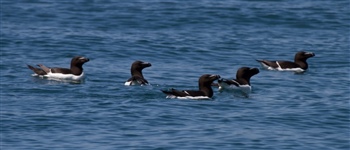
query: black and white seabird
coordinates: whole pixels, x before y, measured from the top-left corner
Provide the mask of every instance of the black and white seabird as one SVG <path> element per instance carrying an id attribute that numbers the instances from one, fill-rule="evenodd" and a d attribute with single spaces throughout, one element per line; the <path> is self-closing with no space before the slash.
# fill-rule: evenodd
<path id="1" fill-rule="evenodd" d="M 224 90 L 225 89 L 234 89 L 232 90 L 238 89 L 247 95 L 250 94 L 251 90 L 250 78 L 255 75 L 259 73 L 259 69 L 257 68 L 242 67 L 238 69 L 236 75 L 236 79 L 228 80 L 230 79 L 222 79 L 218 80 L 219 90 L 220 91 Z"/>
<path id="2" fill-rule="evenodd" d="M 214 81 L 220 78 L 220 76 L 219 75 L 205 74 L 201 76 L 198 81 L 199 90 L 183 90 L 181 91 L 173 89 L 167 90 L 169 91 L 162 90 L 163 93 L 167 94 L 167 98 L 171 98 L 196 99 L 208 99 L 212 98 L 213 94 L 213 91 L 211 85 L 213 82 Z"/>
<path id="3" fill-rule="evenodd" d="M 132 77 L 127 80 L 124 85 L 128 86 L 133 85 L 147 85 L 149 84 L 147 80 L 144 77 L 142 73 L 142 71 L 143 69 L 151 66 L 151 63 L 140 61 L 136 61 L 132 63 L 131 68 L 131 75 Z"/>
<path id="4" fill-rule="evenodd" d="M 57 68 L 59 67 L 51 68 L 47 67 L 41 64 L 36 65 L 40 67 L 41 68 L 36 68 L 30 65 L 27 65 L 29 69 L 31 69 L 35 74 L 32 75 L 37 76 L 48 78 L 66 79 L 71 80 L 79 80 L 84 78 L 84 76 L 83 67 L 82 69 L 83 64 L 89 61 L 89 59 L 85 57 L 79 56 L 77 56 L 72 58 L 70 68 Z"/>
<path id="5" fill-rule="evenodd" d="M 306 62 L 308 58 L 316 56 L 315 55 L 315 54 L 311 52 L 307 52 L 301 51 L 295 54 L 294 62 L 288 61 L 277 61 L 261 60 L 257 60 L 263 67 L 269 70 L 288 71 L 303 72 L 307 70 L 308 68 L 308 63 Z"/>

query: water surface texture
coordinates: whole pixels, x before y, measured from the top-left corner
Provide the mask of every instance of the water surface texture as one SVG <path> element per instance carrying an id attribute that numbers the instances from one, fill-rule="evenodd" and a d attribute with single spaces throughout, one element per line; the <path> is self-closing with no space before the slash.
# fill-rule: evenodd
<path id="1" fill-rule="evenodd" d="M 350 67 L 349 28 L 350 16 L 348 0 L 226 0 L 219 1 L 151 0 L 74 0 L 1 0 L 1 114 L 1 134 L 0 149 L 7 150 L 27 149 L 36 150 L 53 149 L 57 150 L 96 149 L 103 150 L 126 149 L 179 149 L 183 150 L 204 149 L 255 149 L 278 150 L 285 149 L 302 150 L 350 150 L 350 111 L 349 107 Z M 225 78 L 234 78 L 237 69 L 244 66 L 260 68 L 260 73 L 251 79 L 253 90 L 249 98 L 228 92 L 219 93 L 215 87 L 213 99 L 204 101 L 169 99 L 159 90 L 168 88 L 185 89 L 197 89 L 197 79 L 203 74 L 218 74 Z M 85 56 L 91 60 L 83 66 L 87 77 L 82 83 L 49 80 L 33 77 L 26 64 L 35 65 L 41 63 L 51 67 L 69 67 L 70 58 L 78 55 Z M 316 56 L 309 59 L 309 69 L 303 74 L 263 70 L 255 59 L 292 60 L 296 52 L 302 50 L 314 52 Z M 152 67 L 146 68 L 143 72 L 151 86 L 124 86 L 124 82 L 130 77 L 130 64 L 137 59 L 152 63 Z"/>

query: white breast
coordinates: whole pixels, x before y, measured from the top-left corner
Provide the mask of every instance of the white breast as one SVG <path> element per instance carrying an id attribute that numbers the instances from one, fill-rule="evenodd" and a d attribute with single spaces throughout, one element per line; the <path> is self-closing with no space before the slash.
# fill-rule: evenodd
<path id="1" fill-rule="evenodd" d="M 136 85 L 141 86 L 146 85 L 148 84 L 141 84 L 136 81 L 127 81 L 123 84 L 126 86 L 131 86 Z"/>
<path id="2" fill-rule="evenodd" d="M 85 78 L 84 72 L 83 71 L 81 75 L 66 74 L 58 73 L 53 73 L 49 72 L 48 74 L 44 75 L 39 75 L 39 77 L 46 78 L 62 79 L 67 80 L 80 80 Z M 33 76 L 38 76 L 37 74 L 33 74 Z"/>
<path id="3" fill-rule="evenodd" d="M 270 70 L 277 70 L 277 69 L 267 65 L 263 63 L 259 63 L 261 64 L 263 68 Z"/>
<path id="4" fill-rule="evenodd" d="M 275 63 L 279 66 L 276 68 L 274 68 L 270 66 L 268 66 L 263 63 L 261 63 L 263 67 L 269 70 L 285 71 L 298 72 L 304 72 L 305 70 L 301 68 L 282 68 L 278 62 Z"/>
<path id="5" fill-rule="evenodd" d="M 281 69 L 283 68 L 277 68 L 278 71 L 288 71 L 297 72 L 301 73 L 299 72 L 304 72 L 305 70 L 301 68 L 287 68 Z"/>
<path id="6" fill-rule="evenodd" d="M 167 97 L 166 95 L 166 98 L 173 99 L 184 99 L 199 100 L 209 100 L 212 99 L 207 96 L 189 96 L 181 97 L 172 95 L 168 95 Z"/>
<path id="7" fill-rule="evenodd" d="M 126 86 L 136 85 L 131 81 L 127 81 L 123 84 Z"/>
<path id="8" fill-rule="evenodd" d="M 235 91 L 233 92 L 237 91 L 242 92 L 246 94 L 250 94 L 251 92 L 251 86 L 249 85 L 239 85 L 238 87 L 234 85 L 230 85 L 223 83 L 225 84 L 220 84 L 219 87 L 219 91 L 222 92 L 224 90 L 231 91 Z"/>

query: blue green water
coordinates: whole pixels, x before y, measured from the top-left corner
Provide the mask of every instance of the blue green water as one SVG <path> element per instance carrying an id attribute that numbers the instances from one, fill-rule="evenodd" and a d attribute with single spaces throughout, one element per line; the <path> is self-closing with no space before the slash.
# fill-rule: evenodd
<path id="1" fill-rule="evenodd" d="M 1 66 L 0 149 L 6 150 L 29 149 L 151 149 L 265 149 L 269 150 L 294 149 L 313 149 L 348 150 L 350 146 L 350 52 L 349 41 L 350 4 L 348 0 L 295 0 L 261 0 L 185 1 L 181 0 L 167 1 L 150 0 L 120 1 L 104 0 L 100 1 L 88 0 L 65 1 L 41 0 L 1 0 Z M 312 51 L 317 55 L 309 60 L 309 70 L 302 74 L 263 70 L 251 79 L 253 90 L 249 98 L 227 92 L 219 93 L 215 88 L 213 100 L 207 101 L 169 99 L 159 90 L 168 88 L 185 89 L 197 89 L 197 78 L 203 74 L 218 74 L 225 78 L 234 78 L 237 69 L 243 66 L 261 67 L 254 59 L 293 60 L 294 54 L 301 50 Z M 70 58 L 77 55 L 87 56 L 91 60 L 83 66 L 87 78 L 80 84 L 36 78 L 31 76 L 32 72 L 25 65 L 41 63 L 51 67 L 69 67 Z M 123 84 L 130 76 L 130 65 L 135 60 L 142 60 L 152 63 L 152 67 L 144 69 L 144 76 L 152 85 L 127 87 Z"/>

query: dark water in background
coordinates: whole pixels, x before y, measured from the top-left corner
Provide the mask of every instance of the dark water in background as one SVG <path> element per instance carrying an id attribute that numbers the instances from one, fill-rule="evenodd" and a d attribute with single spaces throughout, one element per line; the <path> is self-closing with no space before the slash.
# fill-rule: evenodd
<path id="1" fill-rule="evenodd" d="M 189 1 L 177 0 L 173 1 L 141 0 L 131 1 L 89 0 L 81 1 L 1 0 L 1 7 L 1 127 L 0 149 L 176 149 L 318 149 L 341 149 L 348 150 L 350 146 L 350 120 L 349 107 L 350 91 L 349 28 L 350 16 L 348 0 L 298 0 L 294 1 L 282 0 L 257 0 Z M 226 78 L 233 78 L 237 69 L 242 66 L 259 67 L 254 59 L 261 58 L 292 60 L 295 52 L 301 50 L 313 51 L 317 55 L 309 60 L 310 68 L 305 74 L 298 74 L 263 70 L 252 78 L 253 92 L 248 99 L 229 93 L 219 93 L 215 90 L 213 101 L 205 101 L 166 99 L 160 89 L 174 88 L 181 89 L 196 89 L 198 77 L 206 73 L 218 74 Z M 76 55 L 84 55 L 92 60 L 83 66 L 88 77 L 85 82 L 78 84 L 34 78 L 26 65 L 42 63 L 48 66 L 69 67 L 70 59 Z M 126 87 L 122 84 L 128 78 L 130 65 L 135 59 L 151 62 L 153 66 L 144 70 L 144 75 L 153 86 L 135 87 Z"/>

